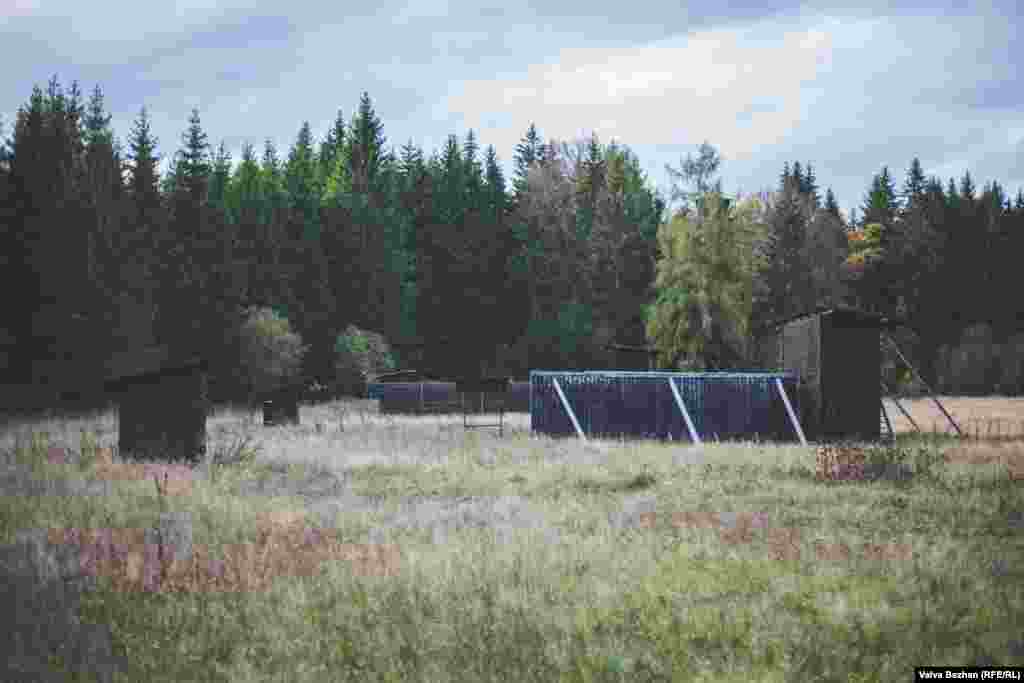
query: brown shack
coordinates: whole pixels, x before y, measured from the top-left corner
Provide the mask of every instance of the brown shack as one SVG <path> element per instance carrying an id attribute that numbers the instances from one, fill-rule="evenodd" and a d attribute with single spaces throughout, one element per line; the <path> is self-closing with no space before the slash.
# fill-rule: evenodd
<path id="1" fill-rule="evenodd" d="M 901 322 L 853 308 L 827 308 L 776 322 L 758 336 L 758 354 L 762 367 L 797 372 L 801 424 L 808 439 L 818 441 L 880 440 L 881 378 L 880 330 L 899 326 Z"/>
<path id="2" fill-rule="evenodd" d="M 105 390 L 114 394 L 119 406 L 119 452 L 124 457 L 147 460 L 169 460 L 173 462 L 197 463 L 205 456 L 206 420 L 209 408 L 207 389 L 207 363 L 200 357 L 174 355 L 165 345 L 114 354 L 107 363 Z"/>

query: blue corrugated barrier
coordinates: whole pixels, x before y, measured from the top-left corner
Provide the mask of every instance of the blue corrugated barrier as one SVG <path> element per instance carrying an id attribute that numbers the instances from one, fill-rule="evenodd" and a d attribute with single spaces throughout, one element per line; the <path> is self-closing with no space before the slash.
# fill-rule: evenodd
<path id="1" fill-rule="evenodd" d="M 797 440 L 799 433 L 789 416 L 776 381 L 781 383 L 796 412 L 796 374 L 783 372 L 708 372 L 704 373 L 587 371 L 567 372 L 531 371 L 530 376 L 530 401 L 531 429 L 537 433 L 555 436 L 575 435 L 599 438 L 629 437 L 690 441 L 751 439 L 774 440 Z"/>

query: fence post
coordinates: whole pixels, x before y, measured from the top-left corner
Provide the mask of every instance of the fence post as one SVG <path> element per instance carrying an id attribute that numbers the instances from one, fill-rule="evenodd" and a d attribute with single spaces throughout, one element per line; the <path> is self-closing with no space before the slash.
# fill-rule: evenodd
<path id="1" fill-rule="evenodd" d="M 586 437 L 578 422 L 576 417 L 561 388 L 556 378 L 552 376 L 552 381 L 562 404 L 568 414 L 577 433 L 580 439 L 587 441 Z"/>
<path id="2" fill-rule="evenodd" d="M 668 381 L 677 405 L 684 418 L 688 430 L 692 441 L 700 446 L 702 442 L 696 430 L 689 414 L 674 382 L 671 376 Z"/>
<path id="3" fill-rule="evenodd" d="M 776 378 L 775 383 L 779 393 L 784 403 L 790 419 L 797 433 L 802 445 L 807 446 L 808 444 L 800 424 L 794 412 L 783 386 L 781 379 Z"/>

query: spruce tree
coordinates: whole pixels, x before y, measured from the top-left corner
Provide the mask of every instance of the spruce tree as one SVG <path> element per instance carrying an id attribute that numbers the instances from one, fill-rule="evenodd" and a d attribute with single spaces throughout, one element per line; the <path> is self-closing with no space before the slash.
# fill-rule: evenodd
<path id="1" fill-rule="evenodd" d="M 264 140 L 264 149 L 261 161 L 261 168 L 263 205 L 262 222 L 266 225 L 274 225 L 276 230 L 283 230 L 285 221 L 283 217 L 278 215 L 287 205 L 287 196 L 283 178 L 282 166 L 278 156 L 276 145 L 269 137 Z"/>
<path id="2" fill-rule="evenodd" d="M 189 199 L 195 206 L 199 206 L 207 201 L 211 169 L 211 165 L 209 157 L 209 145 L 207 135 L 202 129 L 198 110 L 193 108 L 189 121 L 189 127 L 183 138 L 184 146 L 181 153 L 177 169 L 180 174 L 179 181 L 181 190 L 186 193 Z"/>
<path id="3" fill-rule="evenodd" d="M 230 207 L 236 211 L 240 211 L 244 209 L 256 210 L 260 209 L 262 198 L 262 177 L 260 165 L 255 153 L 254 146 L 248 141 L 243 144 L 240 161 L 229 184 Z"/>
<path id="4" fill-rule="evenodd" d="M 514 178 L 513 183 L 516 194 L 520 194 L 524 191 L 529 170 L 532 164 L 541 160 L 541 152 L 542 140 L 534 123 L 531 123 L 520 143 L 516 147 L 514 159 Z"/>
<path id="5" fill-rule="evenodd" d="M 214 155 L 209 187 L 209 202 L 211 206 L 227 210 L 227 199 L 232 170 L 232 160 L 230 152 L 226 148 L 223 140 Z"/>
<path id="6" fill-rule="evenodd" d="M 386 139 L 382 132 L 383 126 L 374 109 L 368 93 L 364 92 L 361 97 L 358 112 L 354 115 L 346 142 L 346 150 L 348 154 L 348 162 L 353 191 L 360 195 L 381 190 L 377 184 L 379 174 L 382 169 L 386 155 L 384 147 Z"/>
<path id="7" fill-rule="evenodd" d="M 103 140 L 113 145 L 113 137 L 110 127 L 111 115 L 105 112 L 103 103 L 104 99 L 100 86 L 96 84 L 87 109 L 87 115 L 84 121 L 84 131 L 86 144 L 94 144 Z"/>
<path id="8" fill-rule="evenodd" d="M 793 169 L 791 177 L 791 181 L 798 193 L 803 191 L 805 181 L 802 166 L 798 160 L 793 165 Z"/>
<path id="9" fill-rule="evenodd" d="M 790 168 L 790 165 L 788 161 L 785 161 L 783 171 L 780 177 L 779 183 L 779 187 L 784 189 L 792 182 L 793 174 Z"/>
<path id="10" fill-rule="evenodd" d="M 915 206 L 921 202 L 925 192 L 926 179 L 919 159 L 915 156 L 907 173 L 903 189 L 903 196 L 906 207 Z"/>
<path id="11" fill-rule="evenodd" d="M 160 159 L 156 151 L 158 142 L 157 138 L 152 135 L 146 108 L 142 107 L 139 117 L 135 122 L 129 142 L 130 155 L 128 188 L 130 196 L 138 208 L 144 211 L 156 210 L 160 205 L 159 188 L 160 184 L 159 163 Z"/>
<path id="12" fill-rule="evenodd" d="M 955 212 L 955 211 L 959 210 L 960 203 L 960 199 L 954 178 L 950 177 L 947 183 L 945 194 L 946 205 L 948 209 Z"/>
<path id="13" fill-rule="evenodd" d="M 86 142 L 86 180 L 83 196 L 89 223 L 88 248 L 87 257 L 90 284 L 95 285 L 94 302 L 90 307 L 98 317 L 106 321 L 100 326 L 104 331 L 110 330 L 117 314 L 114 300 L 120 292 L 140 290 L 143 285 L 144 274 L 141 258 L 132 239 L 133 235 L 128 223 L 133 217 L 122 215 L 122 195 L 124 190 L 120 154 L 109 126 L 111 116 L 104 112 L 102 92 L 97 84 L 89 103 L 83 135 Z M 102 343 L 109 346 L 105 338 Z"/>
<path id="14" fill-rule="evenodd" d="M 146 315 L 149 323 L 142 325 L 144 335 L 151 338 L 153 331 L 149 326 L 156 311 L 155 289 L 160 265 L 159 255 L 161 246 L 167 238 L 166 212 L 163 207 L 160 189 L 159 157 L 156 151 L 158 140 L 151 132 L 147 110 L 143 106 L 129 136 L 128 193 L 132 208 L 129 214 L 130 224 L 134 226 L 132 243 L 145 272 L 145 283 L 141 290 L 143 301 L 143 311 L 137 315 Z"/>
<path id="15" fill-rule="evenodd" d="M 471 128 L 467 133 L 463 149 L 463 158 L 466 171 L 466 175 L 467 189 L 471 205 L 476 205 L 477 198 L 483 187 L 483 169 L 477 156 L 479 151 L 479 148 L 474 131 Z"/>
<path id="16" fill-rule="evenodd" d="M 499 163 L 495 148 L 489 144 L 485 154 L 485 176 L 488 200 L 487 205 L 489 210 L 493 215 L 493 222 L 498 223 L 505 216 L 507 209 L 507 199 L 504 174 Z"/>
<path id="17" fill-rule="evenodd" d="M 806 171 L 803 178 L 803 182 L 801 186 L 801 193 L 806 194 L 811 200 L 813 206 L 816 210 L 820 204 L 820 198 L 818 192 L 818 187 L 812 165 L 808 162 Z"/>
<path id="18" fill-rule="evenodd" d="M 827 188 L 824 209 L 830 214 L 837 218 L 841 218 L 840 210 L 831 187 Z"/>
<path id="19" fill-rule="evenodd" d="M 965 172 L 961 179 L 960 184 L 959 196 L 964 202 L 971 203 L 976 200 L 976 190 L 975 185 L 969 171 L 965 171 Z"/>
<path id="20" fill-rule="evenodd" d="M 816 303 L 811 270 L 804 256 L 808 238 L 808 216 L 802 205 L 802 199 L 792 173 L 784 172 L 780 178 L 779 189 L 767 215 L 768 232 L 764 248 L 764 261 L 755 285 L 754 293 L 753 314 L 755 320 L 760 323 L 767 322 L 796 315 L 813 309 Z"/>
<path id="21" fill-rule="evenodd" d="M 898 208 L 895 189 L 887 167 L 883 167 L 882 172 L 873 176 L 871 188 L 865 198 L 862 209 L 864 214 L 863 223 L 879 223 L 886 227 L 891 227 L 895 220 Z"/>
<path id="22" fill-rule="evenodd" d="M 235 217 L 238 226 L 240 258 L 249 268 L 248 301 L 250 305 L 268 306 L 274 303 L 271 293 L 273 289 L 270 285 L 275 277 L 270 265 L 274 262 L 267 224 L 263 220 L 265 209 L 262 172 L 252 143 L 247 141 L 243 144 L 240 161 L 229 184 L 227 206 Z"/>
<path id="23" fill-rule="evenodd" d="M 312 144 L 312 133 L 308 122 L 304 122 L 298 133 L 296 142 L 289 154 L 284 173 L 290 206 L 302 213 L 306 227 L 303 234 L 309 238 L 318 233 L 317 217 L 320 200 L 316 185 L 316 170 Z"/>
<path id="24" fill-rule="evenodd" d="M 320 143 L 318 150 L 314 156 L 315 176 L 315 185 L 318 198 L 323 201 L 327 188 L 329 179 L 334 172 L 344 146 L 345 132 L 345 123 L 342 110 L 338 109 L 336 119 L 329 129 Z"/>

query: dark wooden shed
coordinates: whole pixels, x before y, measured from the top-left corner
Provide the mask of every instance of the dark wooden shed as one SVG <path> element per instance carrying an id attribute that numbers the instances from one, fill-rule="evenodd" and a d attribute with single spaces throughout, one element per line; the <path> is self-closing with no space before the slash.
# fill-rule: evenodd
<path id="1" fill-rule="evenodd" d="M 763 365 L 797 373 L 801 423 L 808 439 L 820 441 L 861 440 L 876 440 L 880 439 L 881 381 L 881 330 L 899 326 L 902 322 L 856 309 L 839 307 L 822 309 L 777 322 L 763 331 L 759 339 L 761 361 Z"/>
<path id="2" fill-rule="evenodd" d="M 167 346 L 159 346 L 112 354 L 106 365 L 105 390 L 115 395 L 119 406 L 119 451 L 122 456 L 139 459 L 197 463 L 206 455 L 206 420 L 209 409 L 207 386 L 207 362 L 198 356 L 183 356 L 172 353 Z"/>

